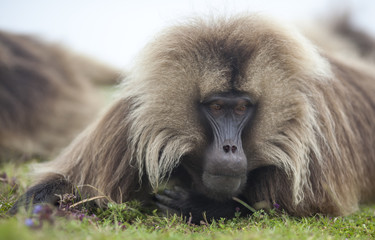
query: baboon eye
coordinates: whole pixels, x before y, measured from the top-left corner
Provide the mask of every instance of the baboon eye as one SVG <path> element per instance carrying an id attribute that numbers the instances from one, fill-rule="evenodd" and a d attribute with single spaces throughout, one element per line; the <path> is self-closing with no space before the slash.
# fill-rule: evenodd
<path id="1" fill-rule="evenodd" d="M 222 109 L 222 106 L 216 103 L 214 103 L 210 105 L 210 109 L 213 111 L 218 111 Z"/>
<path id="2" fill-rule="evenodd" d="M 212 103 L 207 107 L 209 107 L 209 111 L 213 114 L 216 115 L 220 115 L 222 113 L 223 107 L 221 104 L 217 103 Z"/>
<path id="3" fill-rule="evenodd" d="M 241 115 L 245 114 L 246 111 L 248 107 L 246 106 L 248 105 L 242 104 L 235 107 L 235 113 L 239 115 Z"/>

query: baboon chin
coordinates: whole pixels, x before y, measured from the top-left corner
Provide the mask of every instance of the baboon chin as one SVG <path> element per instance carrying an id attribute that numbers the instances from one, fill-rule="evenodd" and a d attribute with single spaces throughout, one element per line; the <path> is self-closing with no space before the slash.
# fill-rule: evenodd
<path id="1" fill-rule="evenodd" d="M 192 222 L 199 222 L 204 211 L 207 218 L 233 217 L 237 210 L 246 215 L 248 210 L 232 198 L 238 198 L 252 206 L 257 206 L 260 201 L 266 209 L 278 204 L 286 213 L 295 216 L 310 216 L 318 213 L 328 215 L 347 215 L 357 210 L 359 203 L 374 200 L 375 164 L 375 73 L 362 62 L 353 64 L 345 58 L 334 57 L 313 44 L 296 30 L 291 27 L 281 25 L 261 15 L 243 15 L 227 18 L 197 19 L 191 22 L 168 28 L 154 39 L 141 53 L 134 67 L 122 84 L 123 90 L 121 95 L 101 118 L 89 127 L 56 159 L 36 167 L 38 180 L 11 210 L 16 210 L 21 201 L 28 203 L 53 202 L 55 193 L 63 193 L 78 188 L 82 196 L 87 197 L 103 194 L 116 202 L 138 199 L 144 202 L 154 198 L 161 209 L 180 213 L 192 217 Z M 163 182 L 177 183 L 177 188 L 172 187 L 152 197 Z M 106 204 L 105 200 L 97 200 L 98 205 Z"/>

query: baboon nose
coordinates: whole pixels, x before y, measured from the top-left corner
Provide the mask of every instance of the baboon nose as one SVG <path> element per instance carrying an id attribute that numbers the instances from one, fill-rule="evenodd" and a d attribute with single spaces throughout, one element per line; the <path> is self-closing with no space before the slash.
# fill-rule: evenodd
<path id="1" fill-rule="evenodd" d="M 237 151 L 237 146 L 233 145 L 234 146 L 226 145 L 222 147 L 224 148 L 223 149 L 225 153 L 228 153 L 230 150 L 233 154 L 234 153 Z"/>

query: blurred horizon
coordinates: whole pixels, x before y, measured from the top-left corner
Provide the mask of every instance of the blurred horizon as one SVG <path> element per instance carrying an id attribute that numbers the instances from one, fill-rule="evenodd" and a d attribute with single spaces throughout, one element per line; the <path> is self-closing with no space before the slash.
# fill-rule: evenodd
<path id="1" fill-rule="evenodd" d="M 111 0 L 106 1 L 94 0 L 81 0 L 77 1 L 71 0 L 59 1 L 37 0 L 30 1 L 26 0 L 0 0 L 0 29 L 11 32 L 34 35 L 48 41 L 62 44 L 75 51 L 119 68 L 124 68 L 129 66 L 138 52 L 156 33 L 165 27 L 190 16 L 213 15 L 232 15 L 243 12 L 258 12 L 275 17 L 284 21 L 298 22 L 303 21 L 310 21 L 349 11 L 353 18 L 353 24 L 375 36 L 374 14 L 375 10 L 375 1 L 367 0 L 308 0 L 304 1 L 292 0 L 279 1 L 275 0 L 256 0 L 252 1 L 240 0 L 186 0 L 178 1 L 166 0 L 152 1 L 140 0 L 136 2 L 131 1 Z"/>

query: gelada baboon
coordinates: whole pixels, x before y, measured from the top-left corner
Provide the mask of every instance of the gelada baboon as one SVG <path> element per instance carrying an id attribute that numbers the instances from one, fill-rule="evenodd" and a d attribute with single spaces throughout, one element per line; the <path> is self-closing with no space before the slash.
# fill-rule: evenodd
<path id="1" fill-rule="evenodd" d="M 193 221 L 199 221 L 204 211 L 207 219 L 234 216 L 236 210 L 245 211 L 233 197 L 240 199 L 253 206 L 271 207 L 276 204 L 293 216 L 307 216 L 319 213 L 330 215 L 343 215 L 351 213 L 357 209 L 360 202 L 373 200 L 375 191 L 375 137 L 375 74 L 366 68 L 349 64 L 343 59 L 333 58 L 318 49 L 292 28 L 282 26 L 264 17 L 257 15 L 244 15 L 230 18 L 196 19 L 188 23 L 169 28 L 160 34 L 144 49 L 128 77 L 124 80 L 122 96 L 115 102 L 102 118 L 88 128 L 55 160 L 37 167 L 38 181 L 22 198 L 26 203 L 57 202 L 56 193 L 63 193 L 78 188 L 83 197 L 104 195 L 116 202 L 138 199 L 146 201 L 162 182 L 175 183 L 179 188 L 170 187 L 161 194 L 156 195 L 157 204 L 162 208 L 180 212 L 185 216 L 191 215 Z M 107 201 L 104 197 L 96 203 L 102 205 Z"/>
<path id="2" fill-rule="evenodd" d="M 89 124 L 101 108 L 100 93 L 92 86 L 103 83 L 113 84 L 116 79 L 117 71 L 112 68 L 75 54 L 55 44 L 46 43 L 33 37 L 13 34 L 0 31 L 0 157 L 0 161 L 13 161 L 25 159 L 36 156 L 40 158 L 48 158 L 61 149 L 69 144 L 73 138 Z"/>

